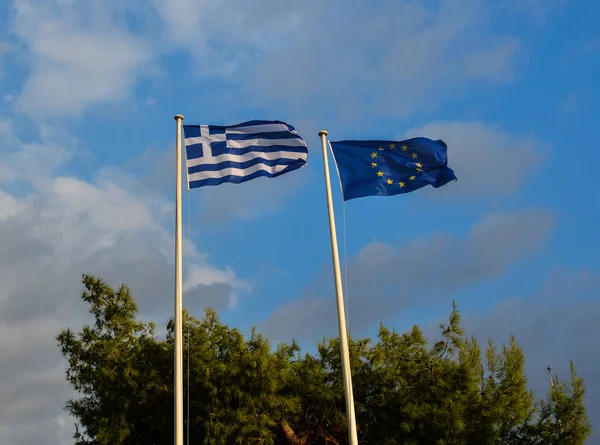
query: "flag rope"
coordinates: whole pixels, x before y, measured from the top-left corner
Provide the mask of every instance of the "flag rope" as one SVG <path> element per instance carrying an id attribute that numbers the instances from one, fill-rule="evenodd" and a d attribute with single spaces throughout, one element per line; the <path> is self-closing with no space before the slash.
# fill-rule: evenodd
<path id="1" fill-rule="evenodd" d="M 190 324 L 188 321 L 187 326 L 187 387 L 186 426 L 186 434 L 187 438 L 186 443 L 190 445 L 190 341 L 191 337 L 190 332 Z M 187 246 L 186 273 L 189 284 L 190 270 L 191 235 L 191 218 L 190 220 L 191 207 L 190 190 L 188 187 L 188 197 L 187 220 Z"/>
<path id="2" fill-rule="evenodd" d="M 342 201 L 343 225 L 343 240 L 344 262 L 344 292 L 345 298 L 346 320 L 347 330 L 350 331 L 349 322 L 349 305 L 348 282 L 347 257 L 346 227 L 346 206 L 344 201 Z"/>
<path id="3" fill-rule="evenodd" d="M 342 203 L 343 225 L 343 240 L 344 262 L 344 300 L 346 316 L 346 322 L 347 330 L 349 330 L 348 326 L 349 310 L 348 286 L 347 261 L 346 223 L 346 203 L 344 197 L 343 184 L 342 186 L 341 178 L 333 150 L 331 146 L 331 143 L 328 139 L 327 141 L 329 148 L 338 177 L 338 182 L 342 196 Z"/>

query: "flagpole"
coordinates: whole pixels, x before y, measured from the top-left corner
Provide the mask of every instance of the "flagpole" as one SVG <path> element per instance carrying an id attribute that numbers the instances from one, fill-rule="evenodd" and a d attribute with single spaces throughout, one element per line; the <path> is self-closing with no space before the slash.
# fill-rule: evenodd
<path id="1" fill-rule="evenodd" d="M 349 445 L 358 445 L 352 384 L 347 329 L 346 324 L 343 295 L 336 230 L 332 199 L 326 142 L 327 130 L 322 130 L 318 133 L 321 139 L 324 166 L 326 191 L 332 253 L 338 316 L 340 345 L 342 361 L 343 377 L 347 417 Z"/>
<path id="2" fill-rule="evenodd" d="M 174 116 L 177 124 L 176 135 L 176 216 L 175 239 L 175 288 L 174 311 L 175 324 L 174 347 L 174 445 L 183 445 L 183 374 L 182 321 L 182 283 L 183 279 L 182 262 L 182 190 L 181 183 L 182 179 L 181 170 L 181 154 L 182 148 L 181 139 L 183 115 L 178 114 Z"/>

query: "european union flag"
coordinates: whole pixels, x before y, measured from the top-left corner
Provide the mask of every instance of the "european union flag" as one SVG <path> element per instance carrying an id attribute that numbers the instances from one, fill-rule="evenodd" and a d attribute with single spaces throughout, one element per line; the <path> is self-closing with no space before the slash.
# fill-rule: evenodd
<path id="1" fill-rule="evenodd" d="M 435 141 L 422 137 L 418 137 L 398 142 L 394 141 L 349 140 L 334 142 L 330 142 L 342 186 L 344 201 L 365 196 L 387 196 L 411 192 L 428 185 L 438 188 L 453 180 L 457 179 L 452 169 L 447 166 L 447 146 L 442 140 Z"/>

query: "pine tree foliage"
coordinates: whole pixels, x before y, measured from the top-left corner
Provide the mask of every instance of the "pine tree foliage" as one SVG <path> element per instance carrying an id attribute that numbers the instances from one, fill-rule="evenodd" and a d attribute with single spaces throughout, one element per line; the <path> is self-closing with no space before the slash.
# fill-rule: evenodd
<path id="1" fill-rule="evenodd" d="M 447 323 L 440 325 L 440 339 L 431 346 L 418 326 L 402 333 L 381 325 L 376 339 L 350 339 L 352 376 L 360 445 L 583 445 L 592 432 L 584 404 L 585 386 L 572 365 L 568 383 L 557 378 L 544 399 L 536 402 L 524 374 L 525 356 L 513 337 L 499 349 L 490 339 L 484 351 L 474 337 L 467 337 L 461 325 L 460 314 L 454 303 Z M 348 444 L 339 339 L 323 339 L 314 354 L 303 354 L 295 342 L 274 347 L 254 329 L 248 339 L 240 331 L 222 324 L 214 311 L 208 308 L 201 321 L 184 312 L 184 365 L 186 372 L 184 403 L 189 412 L 190 444 L 341 445 Z M 95 322 L 75 332 L 68 327 L 56 337 L 67 363 L 66 380 L 80 396 L 67 402 L 66 409 L 77 421 L 74 445 L 165 445 L 173 443 L 173 321 L 168 322 L 166 339 L 156 338 L 154 323 L 139 321 L 137 305 L 125 284 L 115 290 L 97 277 L 84 274 L 82 299 L 88 304 Z"/>

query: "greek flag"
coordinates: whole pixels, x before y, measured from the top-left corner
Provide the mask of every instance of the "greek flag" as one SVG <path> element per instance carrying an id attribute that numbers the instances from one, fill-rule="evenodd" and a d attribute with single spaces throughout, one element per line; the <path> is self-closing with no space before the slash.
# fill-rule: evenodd
<path id="1" fill-rule="evenodd" d="M 241 183 L 261 176 L 276 177 L 302 167 L 306 164 L 307 154 L 307 144 L 297 133 L 293 126 L 281 121 L 254 120 L 231 126 L 201 125 L 183 125 L 186 150 L 186 161 L 188 184 L 189 189 L 211 185 L 218 185 L 226 182 Z"/>

